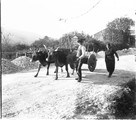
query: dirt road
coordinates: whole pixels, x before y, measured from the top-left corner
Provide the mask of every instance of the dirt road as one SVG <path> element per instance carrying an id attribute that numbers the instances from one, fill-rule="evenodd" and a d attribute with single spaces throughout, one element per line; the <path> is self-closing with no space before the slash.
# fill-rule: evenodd
<path id="1" fill-rule="evenodd" d="M 116 69 L 112 77 L 108 79 L 104 59 L 102 58 L 98 59 L 96 69 L 94 72 L 90 72 L 87 67 L 87 65 L 83 65 L 82 70 L 83 68 L 83 79 L 80 84 L 75 80 L 76 74 L 70 76 L 70 78 L 66 78 L 66 74 L 65 69 L 63 73 L 59 72 L 59 79 L 54 81 L 55 75 L 54 73 L 55 67 L 51 65 L 50 71 L 50 75 L 46 77 L 46 68 L 42 68 L 37 78 L 34 77 L 37 71 L 36 69 L 20 73 L 2 75 L 2 87 L 3 85 L 2 92 L 2 114 L 3 118 L 30 119 L 30 118 L 35 119 L 42 119 L 40 118 L 49 119 L 68 119 L 75 118 L 73 119 L 85 118 L 96 118 L 96 115 L 106 113 L 105 108 L 108 103 L 106 100 L 106 97 L 112 94 L 117 90 L 121 88 L 117 85 L 124 83 L 128 81 L 135 76 L 134 72 L 136 72 L 136 66 L 135 68 L 136 63 L 134 60 L 134 55 L 124 56 L 120 57 L 120 61 L 116 61 Z M 92 110 L 85 110 L 88 108 L 88 104 L 92 106 Z M 93 107 L 92 101 L 95 101 L 95 105 Z M 70 68 L 70 74 L 72 71 Z M 90 103 L 86 102 L 90 101 Z"/>

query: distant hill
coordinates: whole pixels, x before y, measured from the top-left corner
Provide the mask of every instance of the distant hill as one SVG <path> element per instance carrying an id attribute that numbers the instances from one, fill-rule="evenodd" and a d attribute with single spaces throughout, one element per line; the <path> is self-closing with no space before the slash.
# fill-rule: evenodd
<path id="1" fill-rule="evenodd" d="M 12 44 L 21 43 L 29 45 L 34 42 L 34 41 L 40 39 L 38 38 L 42 38 L 43 37 L 34 33 L 23 31 L 12 29 L 2 27 L 2 32 L 5 36 L 6 35 L 10 33 L 11 34 L 10 37 L 11 41 L 10 41 Z"/>

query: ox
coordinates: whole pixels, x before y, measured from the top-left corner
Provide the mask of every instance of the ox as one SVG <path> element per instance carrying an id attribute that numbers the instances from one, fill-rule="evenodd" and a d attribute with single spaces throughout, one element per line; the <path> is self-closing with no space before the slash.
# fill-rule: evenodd
<path id="1" fill-rule="evenodd" d="M 49 75 L 49 68 L 51 63 L 55 63 L 55 61 L 53 59 L 49 61 L 45 60 L 48 58 L 49 51 L 50 50 L 46 49 L 43 51 L 34 52 L 34 54 L 32 54 L 32 62 L 39 61 L 40 62 L 37 73 L 36 74 L 34 77 L 37 77 L 41 68 L 41 66 L 46 66 L 47 64 L 47 71 L 46 75 Z M 62 68 L 61 71 L 63 71 Z"/>
<path id="2" fill-rule="evenodd" d="M 48 56 L 48 52 L 46 51 L 37 51 L 39 52 L 35 52 L 32 56 L 32 62 L 39 61 L 40 62 L 37 73 L 36 74 L 34 77 L 37 77 L 41 68 L 41 66 L 46 66 L 47 64 L 47 71 L 46 75 L 49 75 L 49 69 L 50 65 L 52 62 L 53 61 L 47 62 L 46 59 Z"/>
<path id="3" fill-rule="evenodd" d="M 74 64 L 74 59 L 76 62 L 76 54 L 73 54 L 70 49 L 60 48 L 58 48 L 58 49 L 49 53 L 47 61 L 49 62 L 53 60 L 54 62 L 55 60 L 56 72 L 56 76 L 55 80 L 59 79 L 58 78 L 58 67 L 63 67 L 64 65 L 67 72 L 67 77 L 70 77 L 68 70 L 68 64 L 70 64 L 71 70 L 72 68 L 74 72 L 75 65 Z"/>

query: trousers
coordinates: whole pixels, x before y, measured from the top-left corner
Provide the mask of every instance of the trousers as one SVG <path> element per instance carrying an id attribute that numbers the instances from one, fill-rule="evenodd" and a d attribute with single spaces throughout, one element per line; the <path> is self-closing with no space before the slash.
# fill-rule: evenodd
<path id="1" fill-rule="evenodd" d="M 76 70 L 78 77 L 78 78 L 79 83 L 82 79 L 82 73 L 81 68 L 83 64 L 87 64 L 88 58 L 89 57 L 84 57 L 79 59 L 77 58 L 78 59 L 76 63 Z"/>

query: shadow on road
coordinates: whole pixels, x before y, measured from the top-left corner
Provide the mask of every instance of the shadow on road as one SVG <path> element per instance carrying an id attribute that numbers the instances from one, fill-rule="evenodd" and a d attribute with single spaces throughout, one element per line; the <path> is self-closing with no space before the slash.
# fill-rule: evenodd
<path id="1" fill-rule="evenodd" d="M 84 72 L 82 73 L 86 75 L 83 77 L 81 82 L 83 83 L 98 84 L 102 84 L 115 85 L 119 85 L 130 80 L 130 79 L 135 77 L 135 74 L 133 72 L 122 70 L 115 70 L 112 76 L 111 77 L 110 79 L 108 76 L 108 72 L 104 69 L 97 69 L 93 72 L 88 73 L 90 72 Z M 87 71 L 85 70 L 84 70 L 82 71 Z"/>

